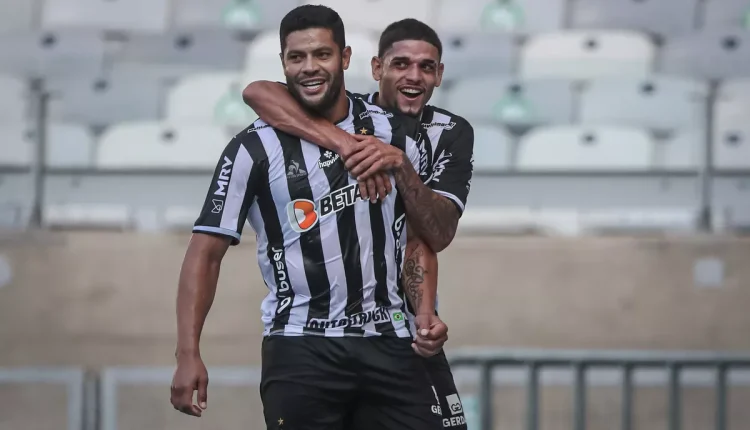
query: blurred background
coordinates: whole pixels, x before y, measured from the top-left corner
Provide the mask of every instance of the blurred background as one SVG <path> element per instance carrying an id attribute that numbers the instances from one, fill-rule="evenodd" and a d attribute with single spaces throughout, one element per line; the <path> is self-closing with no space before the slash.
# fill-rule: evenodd
<path id="1" fill-rule="evenodd" d="M 444 45 L 445 81 L 430 102 L 467 118 L 475 128 L 475 170 L 469 202 L 455 242 L 440 255 L 440 313 L 451 329 L 447 346 L 470 429 L 750 429 L 750 357 L 743 354 L 750 345 L 750 61 L 750 0 L 323 0 L 343 17 L 354 61 L 346 76 L 347 88 L 358 93 L 376 89 L 368 68 L 381 29 L 404 16 L 423 20 L 438 30 Z M 279 59 L 278 23 L 298 0 L 0 0 L 0 430 L 264 429 L 258 390 L 261 331 L 259 304 L 266 291 L 257 268 L 252 233 L 226 256 L 216 300 L 201 339 L 204 359 L 210 368 L 209 408 L 201 420 L 179 415 L 168 402 L 175 343 L 175 295 L 180 264 L 218 156 L 229 138 L 257 117 L 241 100 L 241 88 L 256 79 L 283 80 Z"/>

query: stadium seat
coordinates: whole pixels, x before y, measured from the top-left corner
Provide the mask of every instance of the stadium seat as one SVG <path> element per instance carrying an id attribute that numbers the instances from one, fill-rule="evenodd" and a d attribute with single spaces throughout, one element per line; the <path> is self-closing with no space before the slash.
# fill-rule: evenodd
<path id="1" fill-rule="evenodd" d="M 458 33 L 440 34 L 443 45 L 443 54 L 442 61 L 445 65 L 444 80 L 448 81 L 482 76 L 509 75 L 514 71 L 518 49 L 512 37 L 504 34 Z"/>
<path id="2" fill-rule="evenodd" d="M 565 0 L 512 0 L 508 1 L 486 0 L 463 0 L 459 1 L 442 1 L 438 7 L 436 26 L 439 31 L 462 32 L 471 32 L 479 30 L 487 32 L 508 32 L 531 33 L 554 31 L 563 28 L 565 17 Z"/>
<path id="3" fill-rule="evenodd" d="M 5 33 L 0 39 L 0 73 L 12 74 L 21 77 L 60 77 L 99 73 L 103 64 L 105 48 L 103 40 L 96 32 L 79 30 L 63 30 L 50 32 L 17 32 Z"/>
<path id="4" fill-rule="evenodd" d="M 47 134 L 46 165 L 55 168 L 88 168 L 93 167 L 94 141 L 92 136 L 88 129 L 80 125 L 60 123 L 53 123 L 48 126 Z"/>
<path id="5" fill-rule="evenodd" d="M 339 13 L 347 29 L 347 36 L 352 30 L 372 33 L 378 35 L 392 22 L 406 18 L 414 18 L 424 22 L 430 23 L 430 13 L 435 3 L 431 0 L 410 0 L 406 1 L 400 0 L 307 0 L 305 4 L 320 4 L 330 7 Z"/>
<path id="6" fill-rule="evenodd" d="M 221 29 L 209 29 L 186 32 L 174 32 L 161 35 L 153 34 L 138 34 L 132 36 L 115 59 L 114 69 L 125 74 L 140 73 L 159 78 L 175 78 L 190 74 L 217 71 L 240 71 L 244 62 L 245 44 L 229 31 Z"/>
<path id="7" fill-rule="evenodd" d="M 750 78 L 741 80 L 729 81 L 719 87 L 714 110 L 714 140 L 713 145 L 715 166 L 719 168 L 750 168 L 750 126 L 748 120 L 750 116 Z"/>
<path id="8" fill-rule="evenodd" d="M 517 81 L 511 78 L 493 77 L 460 80 L 452 86 L 446 97 L 446 107 L 451 110 L 457 112 L 471 121 L 496 122 L 511 126 L 532 126 L 548 124 L 565 124 L 573 121 L 574 103 L 573 83 L 563 80 L 537 80 Z"/>
<path id="9" fill-rule="evenodd" d="M 173 28 L 180 28 L 221 27 L 246 30 L 277 30 L 284 15 L 299 4 L 299 0 L 275 0 L 271 1 L 263 0 L 172 0 L 173 22 Z"/>
<path id="10" fill-rule="evenodd" d="M 0 25 L 0 29 L 4 32 L 8 31 L 29 30 L 36 24 L 35 19 L 35 13 L 38 6 L 38 1 L 34 0 L 0 0 Z"/>
<path id="11" fill-rule="evenodd" d="M 257 115 L 242 100 L 242 91 L 244 87 L 239 74 L 227 73 L 220 74 L 207 74 L 190 76 L 177 83 L 169 92 L 166 103 L 167 118 L 173 121 L 188 123 L 201 123 L 218 125 L 247 126 L 257 119 Z"/>
<path id="12" fill-rule="evenodd" d="M 645 35 L 630 31 L 596 31 L 573 30 L 564 32 L 545 34 L 532 37 L 522 51 L 520 72 L 525 78 L 552 78 L 585 79 L 607 76 L 644 76 L 650 74 L 657 49 Z"/>
<path id="13" fill-rule="evenodd" d="M 606 28 L 638 30 L 660 35 L 678 35 L 691 32 L 694 28 L 698 4 L 697 0 L 572 0 L 571 5 L 571 26 L 575 28 L 598 29 Z"/>
<path id="14" fill-rule="evenodd" d="M 186 123 L 136 122 L 117 125 L 110 128 L 101 136 L 96 162 L 97 167 L 104 169 L 161 169 L 214 168 L 221 153 L 229 140 L 229 136 L 221 128 L 208 125 L 198 125 Z"/>
<path id="15" fill-rule="evenodd" d="M 7 123 L 18 123 L 23 121 L 26 117 L 27 97 L 27 89 L 26 85 L 22 80 L 13 78 L 8 76 L 0 76 L 0 94 L 4 95 L 0 99 L 0 124 Z"/>
<path id="16" fill-rule="evenodd" d="M 168 0 L 45 0 L 42 16 L 42 27 L 48 29 L 70 28 L 69 27 L 119 31 L 165 31 L 169 9 Z"/>
<path id="17" fill-rule="evenodd" d="M 131 222 L 131 210 L 127 205 L 117 204 L 111 204 L 91 203 L 87 204 L 77 203 L 48 203 L 43 207 L 42 222 L 46 228 L 55 229 L 74 229 L 78 228 L 87 229 L 122 229 L 128 227 Z"/>
<path id="18" fill-rule="evenodd" d="M 501 170 L 508 169 L 511 163 L 512 137 L 500 127 L 482 126 L 478 125 L 474 127 L 474 170 Z"/>
<path id="19" fill-rule="evenodd" d="M 52 81 L 51 90 L 53 95 L 49 105 L 49 116 L 55 120 L 74 122 L 97 126 L 103 126 L 118 122 L 131 121 L 154 120 L 160 117 L 163 91 L 161 84 L 156 80 L 147 76 L 135 75 L 117 75 L 104 78 L 81 78 Z"/>
<path id="20" fill-rule="evenodd" d="M 703 28 L 712 29 L 750 29 L 750 3 L 746 0 L 709 0 L 705 2 L 705 11 L 703 21 Z"/>
<path id="21" fill-rule="evenodd" d="M 658 131 L 672 131 L 680 129 L 704 129 L 708 91 L 708 86 L 705 82 L 683 78 L 657 76 L 647 78 L 633 77 L 595 79 L 586 83 L 582 92 L 580 120 L 582 124 L 616 124 L 651 128 Z"/>
<path id="22" fill-rule="evenodd" d="M 656 141 L 655 167 L 659 169 L 670 170 L 676 170 L 695 169 L 700 166 L 702 154 L 704 154 L 704 150 L 706 139 L 706 130 L 692 130 L 678 131 L 667 138 Z"/>
<path id="23" fill-rule="evenodd" d="M 245 67 L 243 81 L 250 82 L 257 80 L 285 81 L 281 60 L 279 55 L 281 51 L 278 32 L 267 32 L 258 37 L 248 46 L 245 58 Z M 371 79 L 371 58 L 377 54 L 377 41 L 367 34 L 348 31 L 346 35 L 346 42 L 352 49 L 352 56 L 349 67 L 346 73 L 346 78 L 366 78 Z"/>
<path id="24" fill-rule="evenodd" d="M 27 127 L 21 123 L 15 124 L 0 124 L 0 166 L 22 167 L 26 167 L 30 165 L 33 159 L 33 144 L 32 135 Z"/>
<path id="25" fill-rule="evenodd" d="M 725 30 L 721 31 L 714 31 L 697 33 L 687 36 L 668 40 L 663 51 L 660 70 L 665 73 L 708 79 L 725 79 L 750 76 L 750 32 Z"/>
<path id="26" fill-rule="evenodd" d="M 615 126 L 586 128 L 574 126 L 559 126 L 534 129 L 522 138 L 518 153 L 518 170 L 591 170 L 595 171 L 618 170 L 644 170 L 652 167 L 653 143 L 648 133 L 642 129 Z"/>

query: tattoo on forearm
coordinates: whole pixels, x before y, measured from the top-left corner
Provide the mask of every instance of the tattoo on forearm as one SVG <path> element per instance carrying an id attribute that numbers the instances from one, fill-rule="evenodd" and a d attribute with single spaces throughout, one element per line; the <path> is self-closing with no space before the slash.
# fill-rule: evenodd
<path id="1" fill-rule="evenodd" d="M 403 282 L 405 291 L 411 301 L 415 313 L 418 312 L 422 304 L 424 294 L 423 285 L 425 278 L 426 270 L 420 263 L 420 259 L 425 252 L 418 248 L 404 261 L 403 276 Z"/>
<path id="2" fill-rule="evenodd" d="M 412 168 L 410 162 L 407 157 L 404 164 L 405 168 L 398 169 L 394 172 L 398 190 L 403 196 L 406 212 L 417 235 L 428 243 L 437 251 L 446 247 L 454 237 L 458 222 L 458 212 L 452 202 L 436 193 L 424 184 L 419 176 Z"/>

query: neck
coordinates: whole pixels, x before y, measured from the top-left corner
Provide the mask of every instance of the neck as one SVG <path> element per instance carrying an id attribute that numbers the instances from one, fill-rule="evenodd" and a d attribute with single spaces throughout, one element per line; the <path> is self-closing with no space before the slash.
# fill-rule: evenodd
<path id="1" fill-rule="evenodd" d="M 334 104 L 328 109 L 320 113 L 322 116 L 334 124 L 341 121 L 347 117 L 349 113 L 349 102 L 348 98 L 346 94 L 345 88 L 342 88 Z"/>

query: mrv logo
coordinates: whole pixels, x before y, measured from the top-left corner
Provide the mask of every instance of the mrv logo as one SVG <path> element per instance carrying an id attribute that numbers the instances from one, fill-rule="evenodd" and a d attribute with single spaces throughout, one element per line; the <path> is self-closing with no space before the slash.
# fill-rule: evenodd
<path id="1" fill-rule="evenodd" d="M 317 205 L 312 201 L 305 199 L 299 199 L 291 201 L 287 206 L 287 213 L 289 222 L 292 229 L 298 233 L 303 233 L 308 231 L 315 227 L 321 219 L 338 212 L 362 200 L 358 184 L 352 184 L 334 191 L 322 198 Z"/>
<path id="2" fill-rule="evenodd" d="M 226 196 L 226 188 L 229 182 L 232 169 L 233 162 L 226 156 L 224 156 L 224 163 L 221 169 L 216 183 L 218 188 L 214 193 L 214 195 L 222 196 Z"/>
<path id="3" fill-rule="evenodd" d="M 318 329 L 339 328 L 356 327 L 362 327 L 366 324 L 371 322 L 378 323 L 389 322 L 391 321 L 391 317 L 386 308 L 381 307 L 371 311 L 357 313 L 345 318 L 330 320 L 317 319 L 313 318 L 309 321 L 308 326 L 309 328 Z M 393 317 L 399 319 L 398 314 Z"/>

